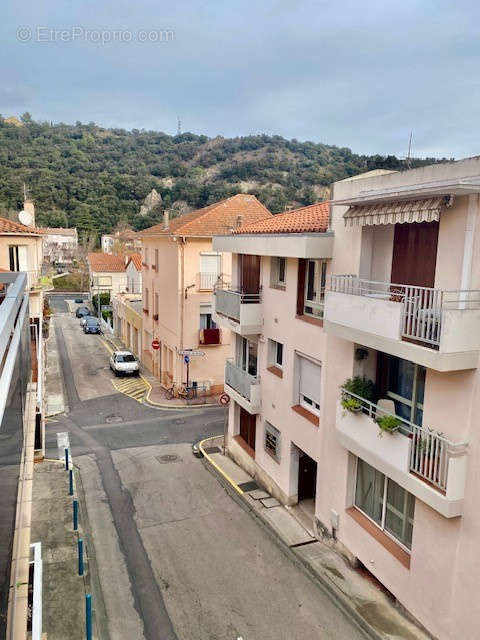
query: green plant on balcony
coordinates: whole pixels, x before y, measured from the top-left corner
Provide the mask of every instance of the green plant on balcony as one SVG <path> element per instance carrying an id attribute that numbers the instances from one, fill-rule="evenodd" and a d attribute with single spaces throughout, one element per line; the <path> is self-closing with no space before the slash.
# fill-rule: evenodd
<path id="1" fill-rule="evenodd" d="M 395 433 L 399 428 L 402 422 L 400 419 L 395 416 L 391 415 L 386 415 L 375 418 L 379 428 L 379 436 L 383 436 L 383 432 L 391 433 Z"/>
<path id="2" fill-rule="evenodd" d="M 340 389 L 342 389 L 341 406 L 347 411 L 354 413 L 359 413 L 364 407 L 363 399 L 370 402 L 374 401 L 376 392 L 375 389 L 375 385 L 372 380 L 367 379 L 364 377 L 356 376 L 346 380 Z"/>

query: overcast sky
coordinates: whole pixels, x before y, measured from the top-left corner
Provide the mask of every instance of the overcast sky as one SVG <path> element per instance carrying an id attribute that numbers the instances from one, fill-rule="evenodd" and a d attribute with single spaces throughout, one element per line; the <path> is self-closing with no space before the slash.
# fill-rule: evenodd
<path id="1" fill-rule="evenodd" d="M 341 0 L 293 0 L 221 1 L 101 0 L 3 0 L 0 29 L 0 113 L 5 116 L 29 111 L 35 119 L 69 122 L 92 121 L 105 126 L 153 129 L 175 134 L 179 114 L 183 130 L 200 134 L 231 136 L 264 133 L 349 147 L 356 152 L 405 155 L 412 129 L 414 155 L 461 157 L 479 154 L 480 58 L 480 3 L 476 0 Z"/>

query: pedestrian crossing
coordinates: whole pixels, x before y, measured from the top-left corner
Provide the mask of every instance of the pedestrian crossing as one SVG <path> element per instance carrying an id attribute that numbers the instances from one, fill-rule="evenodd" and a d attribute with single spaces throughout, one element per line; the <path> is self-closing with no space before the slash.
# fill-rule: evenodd
<path id="1" fill-rule="evenodd" d="M 112 379 L 112 383 L 115 389 L 121 393 L 133 398 L 141 403 L 149 387 L 142 377 L 134 378 L 118 378 Z"/>

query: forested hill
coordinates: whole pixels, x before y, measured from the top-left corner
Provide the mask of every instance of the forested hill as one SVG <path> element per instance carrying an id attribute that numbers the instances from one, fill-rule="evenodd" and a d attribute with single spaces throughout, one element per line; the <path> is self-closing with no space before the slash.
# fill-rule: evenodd
<path id="1" fill-rule="evenodd" d="M 92 123 L 71 125 L 34 122 L 27 113 L 19 120 L 9 123 L 0 117 L 0 215 L 10 215 L 21 207 L 24 181 L 36 205 L 38 224 L 54 226 L 77 226 L 80 231 L 108 232 L 121 220 L 127 221 L 137 229 L 147 227 L 158 220 L 163 208 L 172 208 L 178 211 L 201 207 L 241 191 L 253 193 L 274 213 L 284 211 L 287 206 L 301 206 L 326 198 L 330 182 L 376 168 L 401 169 L 405 163 L 394 156 L 368 156 L 355 154 L 349 149 L 264 135 L 240 137 L 231 139 L 219 137 L 213 139 L 189 133 L 173 136 L 160 132 L 140 130 L 105 129 Z M 161 196 L 163 202 L 148 216 L 139 215 L 140 203 L 154 187 Z M 436 159 L 410 160 L 410 166 L 432 163 Z"/>

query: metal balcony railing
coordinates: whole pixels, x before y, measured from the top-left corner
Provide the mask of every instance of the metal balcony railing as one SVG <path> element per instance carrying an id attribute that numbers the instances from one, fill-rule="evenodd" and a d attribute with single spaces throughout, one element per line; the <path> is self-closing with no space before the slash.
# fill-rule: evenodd
<path id="1" fill-rule="evenodd" d="M 213 290 L 218 283 L 221 277 L 219 273 L 215 272 L 199 272 L 199 289 L 204 290 Z"/>
<path id="2" fill-rule="evenodd" d="M 251 392 L 251 387 L 258 384 L 258 378 L 250 374 L 236 365 L 231 361 L 227 360 L 225 371 L 225 383 L 250 402 L 252 401 Z"/>
<path id="3" fill-rule="evenodd" d="M 400 422 L 398 432 L 411 439 L 409 459 L 409 465 L 410 471 L 443 492 L 447 490 L 449 459 L 453 457 L 466 454 L 467 442 L 453 442 L 449 440 L 441 433 L 425 427 L 417 425 L 395 414 L 389 412 L 375 404 L 357 395 L 342 388 L 341 392 L 343 397 L 347 396 L 358 400 L 362 406 L 362 412 L 374 420 L 383 416 L 393 416 Z"/>
<path id="4" fill-rule="evenodd" d="M 331 275 L 330 290 L 335 292 L 394 302 L 403 303 L 403 313 L 402 336 L 408 339 L 421 342 L 433 348 L 438 348 L 440 344 L 442 325 L 442 316 L 445 309 L 469 310 L 480 309 L 480 290 L 447 290 L 365 280 L 352 275 Z"/>
<path id="5" fill-rule="evenodd" d="M 215 306 L 216 312 L 239 322 L 240 320 L 240 312 L 242 304 L 259 304 L 261 301 L 261 293 L 244 293 L 233 288 L 229 288 L 225 287 L 221 288 L 217 287 L 215 290 Z"/>

